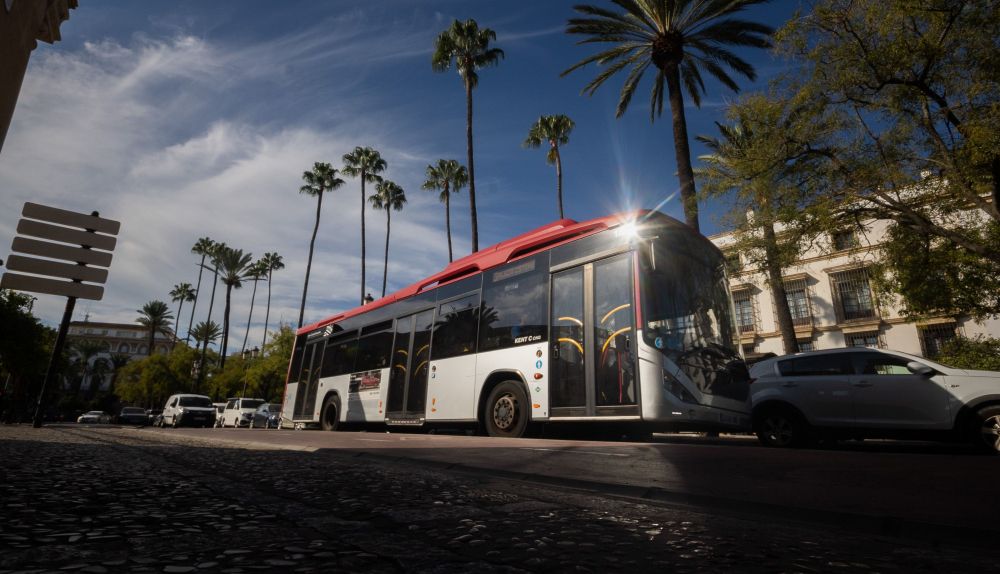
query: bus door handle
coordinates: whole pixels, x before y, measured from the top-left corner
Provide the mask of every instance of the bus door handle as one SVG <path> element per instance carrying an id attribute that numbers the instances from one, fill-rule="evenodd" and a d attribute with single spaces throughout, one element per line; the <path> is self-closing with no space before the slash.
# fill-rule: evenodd
<path id="1" fill-rule="evenodd" d="M 558 359 L 559 357 L 559 346 L 558 342 L 552 345 L 552 358 L 554 359 Z"/>

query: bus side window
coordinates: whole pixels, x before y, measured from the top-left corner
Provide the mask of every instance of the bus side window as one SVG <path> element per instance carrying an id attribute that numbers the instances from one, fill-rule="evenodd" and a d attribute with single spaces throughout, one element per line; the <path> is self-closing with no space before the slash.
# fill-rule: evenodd
<path id="1" fill-rule="evenodd" d="M 357 331 L 353 331 L 330 339 L 327 343 L 322 368 L 322 378 L 345 374 L 352 372 L 358 348 Z"/>
<path id="2" fill-rule="evenodd" d="M 434 329 L 432 347 L 432 359 L 440 359 L 467 354 L 475 352 L 477 335 L 479 302 L 481 296 L 477 293 L 450 302 L 444 303 L 439 306 Z"/>
<path id="3" fill-rule="evenodd" d="M 393 336 L 393 322 L 390 320 L 373 326 L 362 329 L 357 351 L 358 357 L 353 371 L 368 371 L 381 369 L 389 366 Z"/>
<path id="4" fill-rule="evenodd" d="M 547 332 L 548 296 L 548 252 L 513 262 L 484 273 L 483 296 L 480 313 L 479 352 L 505 348 L 519 344 L 534 343 L 545 340 Z"/>

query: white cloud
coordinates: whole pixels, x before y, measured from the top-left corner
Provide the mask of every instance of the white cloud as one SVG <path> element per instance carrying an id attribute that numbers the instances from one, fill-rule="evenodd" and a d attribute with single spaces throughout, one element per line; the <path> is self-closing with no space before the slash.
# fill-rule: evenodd
<path id="1" fill-rule="evenodd" d="M 268 45 L 231 50 L 185 35 L 166 40 L 138 37 L 126 46 L 112 41 L 90 43 L 73 53 L 36 53 L 22 88 L 17 111 L 0 160 L 0 189 L 4 190 L 0 237 L 12 237 L 22 202 L 33 201 L 79 211 L 99 210 L 103 216 L 122 221 L 122 229 L 103 302 L 79 302 L 76 320 L 88 310 L 92 321 L 133 322 L 141 305 L 152 299 L 166 300 L 174 283 L 197 281 L 197 259 L 189 250 L 199 237 L 207 236 L 258 255 L 274 250 L 284 257 L 286 268 L 273 276 L 271 322 L 296 322 L 310 234 L 315 216 L 315 199 L 298 194 L 302 173 L 316 161 L 336 161 L 357 144 L 379 148 L 391 166 L 388 175 L 408 190 L 409 202 L 403 213 L 393 213 L 388 290 L 392 291 L 440 269 L 447 261 L 442 208 L 434 195 L 419 190 L 425 165 L 436 155 L 393 140 L 380 126 L 351 121 L 333 133 L 302 125 L 254 121 L 244 108 L 259 105 L 243 88 L 269 69 L 280 71 L 308 51 L 315 60 L 338 54 L 328 29 L 273 41 Z M 359 244 L 360 194 L 357 181 L 348 179 L 346 185 L 325 197 L 310 283 L 307 322 L 356 304 L 359 293 Z M 385 213 L 368 210 L 368 290 L 379 295 L 385 232 Z M 233 343 L 241 343 L 251 291 L 250 285 L 233 296 Z M 50 324 L 58 323 L 64 300 L 41 295 L 34 309 Z M 468 248 L 465 204 L 452 204 L 456 248 Z M 211 285 L 206 275 L 195 321 L 204 319 Z M 337 115 L 347 118 L 361 116 L 346 97 L 336 103 Z M 251 344 L 259 340 L 263 306 L 255 310 Z M 222 322 L 222 288 L 218 290 L 213 319 Z M 259 285 L 257 305 L 266 299 L 267 284 Z M 336 41 L 346 43 L 362 41 L 355 33 Z M 189 303 L 181 316 L 182 334 L 187 325 Z M 418 44 L 403 37 L 403 44 L 418 52 Z M 356 15 L 337 20 L 348 27 Z M 368 39 L 377 57 L 379 43 Z"/>

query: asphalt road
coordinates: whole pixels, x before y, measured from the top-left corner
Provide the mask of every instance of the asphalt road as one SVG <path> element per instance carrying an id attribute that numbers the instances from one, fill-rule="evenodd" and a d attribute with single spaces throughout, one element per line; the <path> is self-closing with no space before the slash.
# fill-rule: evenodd
<path id="1" fill-rule="evenodd" d="M 1000 532 L 995 512 L 1000 506 L 1000 457 L 978 455 L 961 445 L 869 441 L 825 449 L 766 449 L 749 436 L 714 439 L 676 435 L 657 436 L 645 443 L 538 439 L 498 439 L 476 436 L 355 432 L 290 431 L 235 429 L 145 429 L 141 432 L 174 434 L 265 448 L 332 451 L 357 456 L 403 459 L 454 471 L 465 471 L 671 503 L 712 510 L 840 525 L 876 533 L 934 540 L 977 540 L 991 546 Z"/>

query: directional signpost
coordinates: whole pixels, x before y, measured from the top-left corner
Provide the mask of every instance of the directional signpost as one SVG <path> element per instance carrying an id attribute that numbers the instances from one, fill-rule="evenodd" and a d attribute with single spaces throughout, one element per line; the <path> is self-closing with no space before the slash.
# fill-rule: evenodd
<path id="1" fill-rule="evenodd" d="M 103 298 L 104 287 L 120 227 L 119 222 L 101 218 L 96 211 L 88 214 L 74 212 L 27 202 L 24 206 L 11 250 L 22 255 L 11 255 L 6 261 L 7 271 L 0 279 L 0 288 L 63 296 L 68 298 L 46 375 L 39 393 L 34 416 L 34 427 L 41 426 L 45 393 L 55 376 L 55 368 L 62 351 L 71 318 L 77 298 L 99 300 Z"/>

